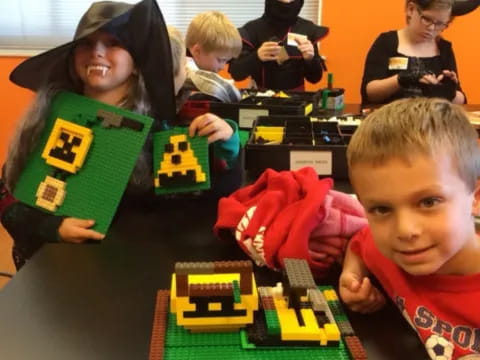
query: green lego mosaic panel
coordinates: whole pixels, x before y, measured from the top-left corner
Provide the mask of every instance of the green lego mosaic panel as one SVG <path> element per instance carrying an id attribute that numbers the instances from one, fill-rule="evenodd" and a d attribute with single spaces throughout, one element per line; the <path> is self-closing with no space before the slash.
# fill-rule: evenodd
<path id="1" fill-rule="evenodd" d="M 69 124 L 73 124 L 73 134 L 77 126 L 91 132 L 91 146 L 80 154 L 74 154 L 84 156 L 84 162 L 77 166 L 77 172 L 63 173 L 66 185 L 64 201 L 55 210 L 41 209 L 44 211 L 60 215 L 96 220 L 94 230 L 103 233 L 107 232 L 153 122 L 151 118 L 105 104 L 83 96 L 67 92 L 60 92 L 54 99 L 47 117 L 45 127 L 39 142 L 28 161 L 16 187 L 14 194 L 17 199 L 37 208 L 36 192 L 47 176 L 59 177 L 59 173 L 54 170 L 61 166 L 62 160 L 55 159 L 55 155 L 42 157 L 48 144 L 60 144 L 61 138 L 52 140 L 51 136 L 59 123 L 57 119 L 65 120 Z M 76 143 L 72 140 L 62 142 L 77 150 Z M 60 152 L 60 157 L 65 157 L 65 152 Z M 49 165 L 46 160 L 54 158 Z M 54 154 L 53 146 L 49 154 Z"/>
<path id="2" fill-rule="evenodd" d="M 210 176 L 207 138 L 202 136 L 189 137 L 187 127 L 176 127 L 165 131 L 158 132 L 153 135 L 153 148 L 154 150 L 153 161 L 155 193 L 160 194 L 185 192 L 203 190 L 210 188 Z"/>

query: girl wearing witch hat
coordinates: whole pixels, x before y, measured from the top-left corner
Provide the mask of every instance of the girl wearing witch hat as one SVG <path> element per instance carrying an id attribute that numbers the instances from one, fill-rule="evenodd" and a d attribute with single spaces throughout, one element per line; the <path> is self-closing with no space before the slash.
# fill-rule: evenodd
<path id="1" fill-rule="evenodd" d="M 21 173 L 42 132 L 52 99 L 60 91 L 65 90 L 81 94 L 104 103 L 150 116 L 155 119 L 153 130 L 162 130 L 164 120 L 174 121 L 176 113 L 171 51 L 169 37 L 164 20 L 155 0 L 143 0 L 134 5 L 120 2 L 104 1 L 93 3 L 80 20 L 72 41 L 24 61 L 11 73 L 10 78 L 15 84 L 36 91 L 36 97 L 30 109 L 19 124 L 11 144 L 0 182 L 0 214 L 2 223 L 14 241 L 13 256 L 17 269 L 45 242 L 58 240 L 75 243 L 102 239 L 104 235 L 91 229 L 94 224 L 94 219 L 66 218 L 46 213 L 16 201 L 12 195 Z M 137 162 L 126 191 L 135 194 L 153 194 L 151 142 L 148 140 Z M 196 129 L 199 134 L 202 129 L 199 125 Z"/>

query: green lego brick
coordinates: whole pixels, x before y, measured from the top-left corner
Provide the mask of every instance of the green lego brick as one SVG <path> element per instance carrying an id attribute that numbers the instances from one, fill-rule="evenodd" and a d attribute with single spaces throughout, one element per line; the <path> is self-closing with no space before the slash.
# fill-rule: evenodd
<path id="1" fill-rule="evenodd" d="M 234 292 L 233 294 L 234 298 L 234 302 L 237 303 L 241 303 L 241 295 L 239 282 L 237 280 L 233 280 L 233 286 Z"/>
<path id="2" fill-rule="evenodd" d="M 156 177 L 161 163 L 164 159 L 165 147 L 170 141 L 170 137 L 177 135 L 185 135 L 190 147 L 193 152 L 193 156 L 200 166 L 201 170 L 206 176 L 206 180 L 195 184 L 185 184 L 180 181 L 176 184 L 170 184 L 166 186 L 155 187 L 155 194 L 162 194 L 186 192 L 210 189 L 210 177 L 209 162 L 207 138 L 203 136 L 188 137 L 188 128 L 182 127 L 177 127 L 164 131 L 158 132 L 153 135 L 153 147 L 154 151 L 153 156 L 153 161 L 154 177 Z"/>
<path id="3" fill-rule="evenodd" d="M 246 130 L 245 130 L 238 129 L 239 133 L 240 143 L 242 147 L 245 147 L 246 143 L 247 143 L 250 136 L 250 131 Z"/>
<path id="4" fill-rule="evenodd" d="M 266 323 L 269 335 L 279 335 L 281 332 L 281 328 L 280 324 L 276 310 L 266 310 L 264 311 Z"/>
<path id="5" fill-rule="evenodd" d="M 68 175 L 65 180 L 66 184 L 66 195 L 63 203 L 53 213 L 57 215 L 70 216 L 87 219 L 94 219 L 96 223 L 93 229 L 102 233 L 107 232 L 153 122 L 151 118 L 105 104 L 83 96 L 67 92 L 60 92 L 53 100 L 46 120 L 45 127 L 37 145 L 27 162 L 15 190 L 14 195 L 21 201 L 35 207 L 37 188 L 47 175 L 53 176 L 54 167 L 47 164 L 41 155 L 57 118 L 92 129 L 93 135 L 93 142 L 86 156 L 86 160 L 77 173 Z M 132 119 L 137 124 L 143 124 L 140 131 L 125 127 L 103 127 L 97 117 L 98 110 Z M 40 209 L 46 212 L 52 212 L 48 210 Z"/>

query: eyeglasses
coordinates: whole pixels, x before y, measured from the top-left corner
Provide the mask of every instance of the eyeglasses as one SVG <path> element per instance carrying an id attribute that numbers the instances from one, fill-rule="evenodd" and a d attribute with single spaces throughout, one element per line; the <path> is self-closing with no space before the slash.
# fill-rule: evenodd
<path id="1" fill-rule="evenodd" d="M 434 25 L 434 29 L 437 30 L 443 30 L 447 28 L 449 24 L 447 21 L 447 23 L 439 21 L 436 21 L 427 16 L 423 15 L 423 14 L 420 9 L 417 8 L 417 11 L 420 17 L 420 19 L 423 25 L 427 27 Z"/>

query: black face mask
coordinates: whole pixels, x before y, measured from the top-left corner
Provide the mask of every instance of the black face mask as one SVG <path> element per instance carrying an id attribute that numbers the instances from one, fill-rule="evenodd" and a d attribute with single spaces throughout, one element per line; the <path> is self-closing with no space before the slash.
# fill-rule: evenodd
<path id="1" fill-rule="evenodd" d="M 270 22 L 277 25 L 291 26 L 296 22 L 298 15 L 300 11 L 303 6 L 304 0 L 295 0 L 289 3 L 285 3 L 278 0 L 265 0 L 265 9 L 263 17 L 267 19 Z"/>

